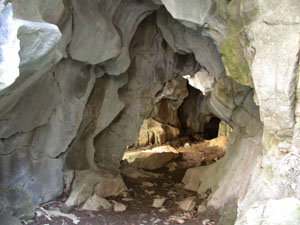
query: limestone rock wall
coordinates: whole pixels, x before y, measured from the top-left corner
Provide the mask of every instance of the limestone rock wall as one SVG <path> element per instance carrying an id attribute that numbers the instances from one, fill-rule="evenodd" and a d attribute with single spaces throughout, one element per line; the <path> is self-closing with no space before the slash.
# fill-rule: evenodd
<path id="1" fill-rule="evenodd" d="M 214 190 L 209 205 L 220 209 L 230 200 L 235 215 L 238 203 L 238 218 L 242 218 L 249 207 L 259 200 L 279 199 L 299 196 L 299 139 L 299 58 L 300 4 L 298 0 L 231 0 L 194 0 L 188 1 L 150 0 L 89 0 L 85 1 L 71 0 L 19 0 L 5 6 L 1 0 L 1 10 L 0 37 L 0 81 L 3 88 L 0 92 L 0 186 L 16 185 L 26 190 L 36 204 L 55 198 L 62 193 L 64 184 L 69 186 L 72 179 L 64 179 L 64 172 L 90 169 L 96 172 L 106 169 L 118 172 L 119 162 L 125 148 L 137 139 L 139 129 L 143 121 L 151 116 L 159 121 L 173 125 L 184 119 L 185 126 L 192 130 L 201 130 L 206 117 L 212 114 L 225 121 L 234 129 L 228 156 L 214 166 L 201 170 L 217 170 L 216 179 L 197 173 L 198 179 Z M 15 66 L 11 67 L 17 73 L 12 77 L 7 69 L 5 46 L 14 47 Z M 191 98 L 185 90 L 187 80 L 182 80 L 183 75 L 194 88 L 200 89 L 204 95 L 191 94 Z M 243 180 L 239 180 L 239 173 L 232 172 L 243 170 L 237 162 L 248 158 L 243 165 L 249 165 Z M 229 195 L 229 182 L 243 182 L 242 187 Z M 166 112 L 173 116 L 165 118 L 162 112 Z M 182 92 L 178 95 L 177 87 L 181 87 Z M 197 106 L 193 112 L 192 103 Z M 21 50 L 16 58 L 16 50 Z M 1 79 L 12 79 L 8 82 Z"/>
<path id="2" fill-rule="evenodd" d="M 162 118 L 162 113 L 155 106 L 163 101 L 170 113 L 175 114 L 167 123 L 173 124 L 178 123 L 176 111 L 188 93 L 169 93 L 173 84 L 167 82 L 179 76 L 196 73 L 203 66 L 217 78 L 223 69 L 219 54 L 211 40 L 190 28 L 185 28 L 188 33 L 186 37 L 194 37 L 189 43 L 209 46 L 201 52 L 190 46 L 187 50 L 179 52 L 165 41 L 164 34 L 158 25 L 159 17 L 155 11 L 161 8 L 159 4 L 155 4 L 150 1 L 96 1 L 92 0 L 84 2 L 76 1 L 42 1 L 31 0 L 13 2 L 14 23 L 18 29 L 17 37 L 20 41 L 19 62 L 20 75 L 15 82 L 0 92 L 0 138 L 0 155 L 1 179 L 1 186 L 18 185 L 24 188 L 33 199 L 35 204 L 50 200 L 62 194 L 64 183 L 68 186 L 71 179 L 64 180 L 64 171 L 91 169 L 98 172 L 102 168 L 118 170 L 120 160 L 126 146 L 134 143 L 143 120 L 151 116 L 152 112 L 155 117 L 164 120 L 170 118 Z M 186 81 L 182 79 L 173 83 L 186 89 Z M 173 24 L 175 20 L 165 10 L 161 10 Z M 204 51 L 213 57 L 204 60 Z M 4 26 L 9 26 L 13 22 L 5 20 Z M 195 38 L 195 34 L 200 35 L 200 41 Z M 173 103 L 174 96 L 179 100 Z"/>

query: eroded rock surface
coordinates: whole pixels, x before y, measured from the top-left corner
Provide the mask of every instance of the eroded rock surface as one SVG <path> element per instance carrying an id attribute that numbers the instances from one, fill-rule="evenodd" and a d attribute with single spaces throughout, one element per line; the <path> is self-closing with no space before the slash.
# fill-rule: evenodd
<path id="1" fill-rule="evenodd" d="M 188 5 L 185 1 L 156 0 L 102 1 L 56 1 L 21 0 L 12 2 L 13 10 L 6 0 L 0 3 L 0 72 L 0 100 L 0 185 L 6 187 L 13 185 L 23 186 L 35 204 L 46 202 L 61 195 L 65 185 L 70 186 L 72 179 L 64 176 L 64 171 L 76 170 L 72 193 L 67 203 L 71 206 L 80 204 L 95 193 L 91 190 L 105 173 L 118 178 L 121 157 L 126 147 L 130 146 L 137 140 L 139 129 L 145 119 L 152 118 L 166 126 L 172 126 L 171 137 L 180 129 L 189 134 L 204 131 L 205 125 L 214 115 L 233 127 L 233 131 L 226 156 L 215 164 L 189 170 L 185 177 L 186 187 L 200 193 L 210 188 L 213 194 L 207 203 L 223 212 L 222 223 L 231 225 L 238 213 L 238 222 L 257 201 L 274 203 L 272 199 L 298 197 L 300 192 L 299 149 L 300 138 L 299 119 L 299 81 L 300 3 L 296 0 L 253 1 L 249 0 L 191 0 Z M 4 46 L 14 46 L 14 72 L 7 71 L 9 58 Z M 86 171 L 96 174 L 91 182 L 88 175 L 80 184 L 77 175 Z M 183 76 L 187 77 L 194 88 L 188 87 Z M 138 176 L 144 171 L 133 170 Z M 259 217 L 260 212 L 256 211 L 254 218 Z M 145 142 L 153 142 L 149 136 Z M 160 139 L 169 139 L 159 134 Z M 17 47 L 21 47 L 17 58 Z M 274 221 L 268 217 L 266 221 Z"/>

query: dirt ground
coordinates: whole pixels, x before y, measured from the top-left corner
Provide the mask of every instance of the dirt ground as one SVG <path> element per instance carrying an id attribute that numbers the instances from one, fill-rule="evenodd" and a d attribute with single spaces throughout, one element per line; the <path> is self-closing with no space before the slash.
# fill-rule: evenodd
<path id="1" fill-rule="evenodd" d="M 97 211 L 81 211 L 77 209 L 73 209 L 70 213 L 75 215 L 78 219 L 78 222 L 65 217 L 59 216 L 45 216 L 38 211 L 32 221 L 23 221 L 23 225 L 71 225 L 75 224 L 82 225 L 94 225 L 98 224 L 109 225 L 145 225 L 156 224 L 160 225 L 179 224 L 195 225 L 194 224 L 218 225 L 218 214 L 212 210 L 208 209 L 204 214 L 197 211 L 197 207 L 201 204 L 205 204 L 210 193 L 210 190 L 200 195 L 191 191 L 185 190 L 181 181 L 187 168 L 210 164 L 216 161 L 225 154 L 225 146 L 229 137 L 222 137 L 208 141 L 198 140 L 193 140 L 189 138 L 183 138 L 165 143 L 175 148 L 181 156 L 173 160 L 176 164 L 176 169 L 172 171 L 165 167 L 150 172 L 158 173 L 162 175 L 157 178 L 144 178 L 135 179 L 124 177 L 124 182 L 129 190 L 121 196 L 106 198 L 109 202 L 121 202 L 127 206 L 126 211 L 120 212 L 116 212 L 112 209 L 106 210 L 102 208 Z M 42 205 L 43 209 L 50 210 L 61 211 L 66 198 L 62 198 Z M 191 196 L 197 204 L 191 211 L 182 211 L 177 203 Z M 162 208 L 152 208 L 153 199 L 163 197 L 167 198 Z M 128 152 L 136 151 L 140 151 L 146 148 L 132 149 Z M 145 181 L 151 184 L 145 186 Z M 155 146 L 148 147 L 148 149 Z"/>

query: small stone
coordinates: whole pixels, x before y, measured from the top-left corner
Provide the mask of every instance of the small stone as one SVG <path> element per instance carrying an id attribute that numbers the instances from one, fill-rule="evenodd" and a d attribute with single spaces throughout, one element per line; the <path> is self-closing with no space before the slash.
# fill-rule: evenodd
<path id="1" fill-rule="evenodd" d="M 182 224 L 186 221 L 184 220 L 179 218 L 175 220 L 177 221 L 177 222 L 181 224 Z"/>
<path id="2" fill-rule="evenodd" d="M 156 192 L 152 191 L 145 190 L 145 194 L 146 193 L 149 195 L 151 195 L 155 193 Z"/>
<path id="3" fill-rule="evenodd" d="M 144 187 L 152 187 L 155 185 L 153 183 L 149 182 L 143 182 L 142 185 Z"/>
<path id="4" fill-rule="evenodd" d="M 170 172 L 172 172 L 176 170 L 176 167 L 172 167 L 167 170 Z"/>
<path id="5" fill-rule="evenodd" d="M 175 215 L 171 216 L 168 220 L 169 221 L 175 221 L 181 224 L 182 224 L 186 221 L 182 218 L 184 217 L 173 216 Z"/>
<path id="6" fill-rule="evenodd" d="M 204 192 L 200 194 L 200 198 L 207 198 L 208 196 L 209 195 L 205 192 Z"/>
<path id="7" fill-rule="evenodd" d="M 126 210 L 127 209 L 126 205 L 125 205 L 122 203 L 115 202 L 114 209 L 115 212 L 121 212 Z"/>
<path id="8" fill-rule="evenodd" d="M 189 146 L 190 148 L 190 144 L 188 142 L 184 144 L 184 147 L 188 148 Z"/>
<path id="9" fill-rule="evenodd" d="M 172 162 L 169 163 L 165 166 L 168 168 L 169 172 L 172 172 L 176 170 L 177 164 L 178 163 Z"/>
<path id="10" fill-rule="evenodd" d="M 187 198 L 179 202 L 179 206 L 182 210 L 186 211 L 190 211 L 191 210 L 196 206 L 196 201 L 195 203 L 194 199 L 190 198 Z"/>
<path id="11" fill-rule="evenodd" d="M 161 220 L 157 218 L 154 222 L 153 220 L 153 224 L 157 224 L 157 223 L 161 222 Z"/>
<path id="12" fill-rule="evenodd" d="M 152 206 L 152 207 L 157 208 L 161 208 L 165 202 L 166 200 L 166 198 L 162 197 L 164 198 L 154 199 Z"/>
<path id="13" fill-rule="evenodd" d="M 176 183 L 175 186 L 177 188 L 181 188 L 185 185 L 182 183 Z"/>
<path id="14" fill-rule="evenodd" d="M 170 191 L 169 190 L 167 194 L 169 195 L 173 195 L 173 196 L 179 193 L 176 192 L 171 190 Z"/>
<path id="15" fill-rule="evenodd" d="M 127 201 L 125 202 L 132 201 L 134 200 L 131 198 L 122 198 L 122 201 Z"/>
<path id="16" fill-rule="evenodd" d="M 160 209 L 159 212 L 166 212 L 168 210 L 164 208 L 164 207 Z"/>
<path id="17" fill-rule="evenodd" d="M 112 206 L 110 202 L 105 199 L 94 194 L 93 196 L 88 198 L 87 200 L 81 208 L 81 210 L 88 210 L 95 211 L 99 210 L 100 207 L 102 207 L 107 210 L 108 208 L 109 210 Z"/>
<path id="18" fill-rule="evenodd" d="M 185 215 L 183 216 L 187 219 L 188 218 L 189 220 L 192 216 L 191 213 L 187 212 L 183 214 Z"/>
<path id="19" fill-rule="evenodd" d="M 202 225 L 211 225 L 210 220 L 211 219 L 206 219 L 202 221 Z"/>
<path id="20" fill-rule="evenodd" d="M 206 211 L 206 207 L 203 205 L 199 205 L 198 208 L 197 212 L 198 211 L 200 213 L 202 213 Z"/>
<path id="21" fill-rule="evenodd" d="M 163 188 L 168 187 L 171 185 L 168 183 L 163 183 L 162 186 Z"/>

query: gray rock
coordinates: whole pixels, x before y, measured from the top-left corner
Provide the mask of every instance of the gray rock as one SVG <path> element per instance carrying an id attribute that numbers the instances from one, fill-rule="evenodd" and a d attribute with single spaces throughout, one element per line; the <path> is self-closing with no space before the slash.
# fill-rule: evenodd
<path id="1" fill-rule="evenodd" d="M 114 4 L 110 4 L 106 1 L 97 2 L 93 1 L 88 2 L 89 7 L 86 7 L 86 4 L 78 1 L 72 1 L 72 4 L 74 12 L 74 28 L 71 42 L 69 46 L 69 50 L 70 54 L 73 59 L 89 63 L 90 64 L 97 64 L 105 61 L 117 56 L 121 50 L 121 39 L 116 29 L 112 23 L 112 17 L 120 1 L 118 0 L 114 0 Z M 96 23 L 93 21 L 99 21 Z"/>
<path id="2" fill-rule="evenodd" d="M 93 196 L 88 198 L 81 208 L 81 210 L 85 210 L 98 211 L 100 208 L 101 207 L 107 210 L 108 208 L 109 210 L 112 206 L 112 204 L 110 202 L 103 198 L 98 196 L 99 195 L 94 194 Z"/>
<path id="3" fill-rule="evenodd" d="M 4 7 L 3 5 L 3 10 L 0 11 L 0 18 L 1 22 L 0 27 L 0 90 L 12 84 L 19 75 L 19 68 L 18 70 L 19 62 L 19 57 L 18 53 L 19 49 L 19 41 L 17 38 L 17 34 L 18 26 L 13 19 L 13 11 L 11 3 L 9 3 Z"/>
<path id="4" fill-rule="evenodd" d="M 246 191 L 249 183 L 252 179 L 255 180 L 261 172 L 261 169 L 256 167 L 257 160 L 260 160 L 261 142 L 261 131 L 257 132 L 255 136 L 249 137 L 242 131 L 238 128 L 235 128 L 231 134 L 225 156 L 217 161 L 216 163 L 203 167 L 199 167 L 188 169 L 183 179 L 185 185 L 185 189 L 196 191 L 200 194 L 211 188 L 212 193 L 208 200 L 207 207 L 213 207 L 221 212 L 221 220 L 223 224 L 232 224 L 236 218 L 236 208 L 237 210 L 236 200 L 242 197 Z M 248 182 L 245 182 L 245 174 L 249 174 L 248 178 Z M 229 187 L 230 190 L 230 194 L 226 194 Z M 243 151 L 239 151 L 242 147 Z M 212 178 L 211 174 L 215 174 Z"/>
<path id="5" fill-rule="evenodd" d="M 167 199 L 163 197 L 161 198 L 157 198 L 153 200 L 153 202 L 152 207 L 156 208 L 160 208 L 163 207 L 164 204 L 166 200 Z"/>
<path id="6" fill-rule="evenodd" d="M 173 19 L 172 16 L 162 8 L 158 10 L 157 20 L 157 24 L 161 31 L 165 39 L 172 48 L 173 50 L 182 54 L 193 53 L 195 54 L 195 58 L 201 66 L 205 67 L 211 77 L 218 79 L 224 75 L 224 67 L 221 58 L 221 56 L 216 47 L 210 39 L 202 36 L 200 28 L 195 30 L 188 27 L 186 27 L 179 22 Z M 188 70 L 182 75 L 192 75 Z M 199 67 L 195 72 L 201 69 Z M 176 5 L 177 3 L 173 4 Z"/>
<path id="7" fill-rule="evenodd" d="M 163 167 L 166 163 L 179 156 L 178 153 L 169 152 L 163 151 L 163 148 L 160 152 L 157 148 L 156 152 L 155 149 L 153 151 L 149 152 L 144 151 L 140 152 L 129 153 L 125 154 L 124 158 L 125 160 L 127 159 L 129 164 L 134 167 L 143 169 L 152 170 L 158 169 Z"/>
<path id="8" fill-rule="evenodd" d="M 193 75 L 187 75 L 183 76 L 184 78 L 188 80 L 189 84 L 197 89 L 199 89 L 204 95 L 213 90 L 213 87 L 215 83 L 214 77 L 210 76 L 209 76 L 208 72 L 204 69 L 202 69 Z"/>
<path id="9" fill-rule="evenodd" d="M 16 217 L 10 215 L 9 213 L 5 212 L 1 212 L 0 215 L 0 221 L 1 225 L 22 225 L 21 221 Z"/>
<path id="10" fill-rule="evenodd" d="M 36 204 L 48 201 L 61 195 L 64 185 L 64 170 L 84 170 L 91 169 L 98 172 L 95 176 L 88 174 L 86 179 L 74 181 L 73 205 L 81 203 L 94 194 L 93 188 L 98 184 L 92 179 L 107 179 L 119 170 L 120 162 L 126 146 L 131 146 L 137 139 L 140 127 L 145 119 L 151 117 L 161 122 L 186 129 L 188 133 L 203 131 L 205 124 L 214 114 L 234 128 L 226 155 L 215 164 L 200 168 L 189 169 L 185 177 L 186 188 L 202 193 L 209 189 L 213 190 L 207 204 L 221 211 L 221 224 L 234 224 L 238 205 L 239 218 L 256 202 L 300 195 L 299 154 L 300 150 L 299 107 L 299 56 L 300 4 L 297 0 L 271 1 L 232 0 L 229 5 L 227 0 L 191 0 L 187 5 L 185 1 L 156 0 L 100 1 L 19 0 L 13 2 L 14 18 L 19 18 L 20 60 L 19 64 L 16 47 L 13 55 L 14 67 L 8 64 L 11 60 L 3 50 L 3 46 L 16 46 L 15 28 L 9 3 L 3 11 L 4 2 L 1 0 L 0 51 L 0 76 L 1 82 L 8 86 L 0 91 L 0 184 L 4 186 L 22 185 Z M 200 92 L 189 87 L 190 96 L 186 99 L 187 89 L 180 77 L 186 75 L 193 77 L 201 69 L 208 83 L 202 91 L 214 89 L 208 96 L 202 96 Z M 121 170 L 129 176 L 158 176 L 135 168 L 128 167 Z M 15 72 L 7 72 L 8 67 L 15 69 L 20 68 L 20 76 L 11 84 L 18 74 L 7 77 Z M 114 193 L 121 189 L 120 182 L 110 182 Z M 253 218 L 259 218 L 261 211 L 257 211 Z M 99 189 L 107 190 L 104 182 Z M 275 222 L 268 216 L 267 221 Z"/>
<path id="11" fill-rule="evenodd" d="M 95 186 L 95 194 L 101 197 L 106 198 L 104 197 L 116 196 L 120 195 L 123 192 L 127 190 L 127 188 L 121 176 L 116 176 L 118 177 L 111 177 L 113 178 L 108 177 L 104 179 Z"/>
<path id="12" fill-rule="evenodd" d="M 130 166 L 126 165 L 128 166 L 123 166 L 121 167 L 121 171 L 122 175 L 135 179 L 142 178 L 147 178 L 151 177 L 153 178 L 157 178 L 162 175 L 161 174 L 149 172 L 142 169 L 137 168 L 132 166 Z"/>
<path id="13" fill-rule="evenodd" d="M 166 134 L 168 136 L 168 129 L 172 130 L 172 126 L 176 128 L 181 126 L 178 116 L 177 112 L 179 108 L 182 104 L 185 98 L 189 95 L 187 87 L 186 82 L 180 75 L 171 80 L 167 82 L 161 92 L 156 96 L 155 101 L 155 105 L 153 110 L 152 117 L 153 118 L 161 123 L 163 123 L 162 127 L 165 126 Z M 170 131 L 170 139 L 175 138 Z"/>
<path id="14" fill-rule="evenodd" d="M 34 203 L 40 203 L 57 197 L 63 192 L 63 174 L 62 169 L 64 161 L 61 156 L 66 151 L 67 147 L 75 136 L 79 127 L 86 101 L 92 88 L 94 82 L 94 78 L 90 76 L 85 64 L 75 62 L 71 60 L 64 60 L 56 69 L 54 73 L 47 73 L 35 83 L 31 84 L 29 89 L 12 94 L 9 99 L 0 99 L 0 107 L 6 107 L 6 112 L 11 115 L 9 119 L 1 121 L 0 135 L 3 141 L 3 146 L 0 150 L 2 154 L 0 158 L 0 164 L 1 168 L 0 173 L 2 178 L 0 182 L 3 185 L 22 184 L 28 192 L 33 198 Z M 12 166 L 7 166 L 10 160 L 17 162 Z M 19 120 L 15 118 L 24 118 Z M 6 116 L 2 114 L 1 117 Z"/>
<path id="15" fill-rule="evenodd" d="M 187 4 L 183 1 L 178 1 L 174 2 L 170 0 L 162 0 L 162 2 L 166 8 L 171 14 L 174 18 L 179 20 L 183 24 L 188 27 L 195 29 L 199 26 L 202 26 L 207 23 L 212 28 L 203 33 L 208 35 L 212 38 L 216 40 L 218 46 L 219 41 L 223 39 L 226 32 L 226 27 L 224 22 L 213 13 L 210 11 L 216 10 L 216 7 L 214 10 L 214 3 L 208 0 L 192 0 Z"/>
<path id="16" fill-rule="evenodd" d="M 61 38 L 61 33 L 58 27 L 55 25 L 43 22 L 31 22 L 23 20 L 20 22 L 20 26 L 18 30 L 18 37 L 20 40 L 20 49 L 19 53 L 20 57 L 20 73 L 23 74 L 35 71 L 38 69 L 39 73 L 43 73 L 47 72 L 50 68 L 62 58 L 62 54 L 56 50 L 56 46 L 57 46 Z M 39 68 L 35 67 L 39 64 Z"/>
<path id="17" fill-rule="evenodd" d="M 117 212 L 121 212 L 126 211 L 127 207 L 125 204 L 117 202 L 115 202 L 114 207 L 114 211 Z"/>
<path id="18" fill-rule="evenodd" d="M 196 205 L 196 203 L 194 199 L 192 198 L 187 198 L 179 202 L 179 205 L 180 209 L 184 210 L 185 211 L 191 211 Z"/>
<path id="19" fill-rule="evenodd" d="M 266 225 L 295 225 L 300 223 L 300 216 L 299 212 L 300 202 L 295 198 L 284 198 L 279 200 L 273 200 L 273 199 L 256 203 L 249 207 L 241 217 L 237 221 L 234 225 L 257 225 L 261 224 Z"/>
<path id="20" fill-rule="evenodd" d="M 116 196 L 126 190 L 126 187 L 121 177 L 116 177 L 112 174 L 101 172 L 103 173 L 97 173 L 90 170 L 84 171 L 75 171 L 75 179 L 72 185 L 72 189 L 71 193 L 69 197 L 65 203 L 66 209 L 71 209 L 72 207 L 77 206 L 86 201 L 87 199 L 95 194 L 100 197 Z"/>
<path id="21" fill-rule="evenodd" d="M 32 218 L 33 218 L 35 212 L 35 208 L 32 202 L 32 200 L 28 194 L 23 188 L 16 186 L 11 186 L 9 187 L 5 187 L 0 189 L 0 199 L 1 209 L 4 213 L 3 215 L 1 214 L 0 218 L 6 218 L 6 217 L 12 221 L 16 219 L 7 217 L 11 216 L 20 219 L 28 220 Z"/>
<path id="22" fill-rule="evenodd" d="M 199 205 L 197 211 L 197 212 L 202 213 L 203 213 L 207 210 L 206 206 L 202 205 Z"/>
<path id="23" fill-rule="evenodd" d="M 151 118 L 150 119 L 144 120 L 144 121 L 140 129 L 139 134 L 138 140 L 134 143 L 134 147 L 141 147 L 153 144 L 163 144 L 166 142 L 179 136 L 180 132 L 180 129 L 176 127 L 171 126 L 167 124 L 161 123 Z M 177 106 L 175 111 L 172 112 L 176 112 L 176 124 L 178 120 L 177 115 Z M 161 114 L 167 113 L 166 112 L 162 110 Z"/>

